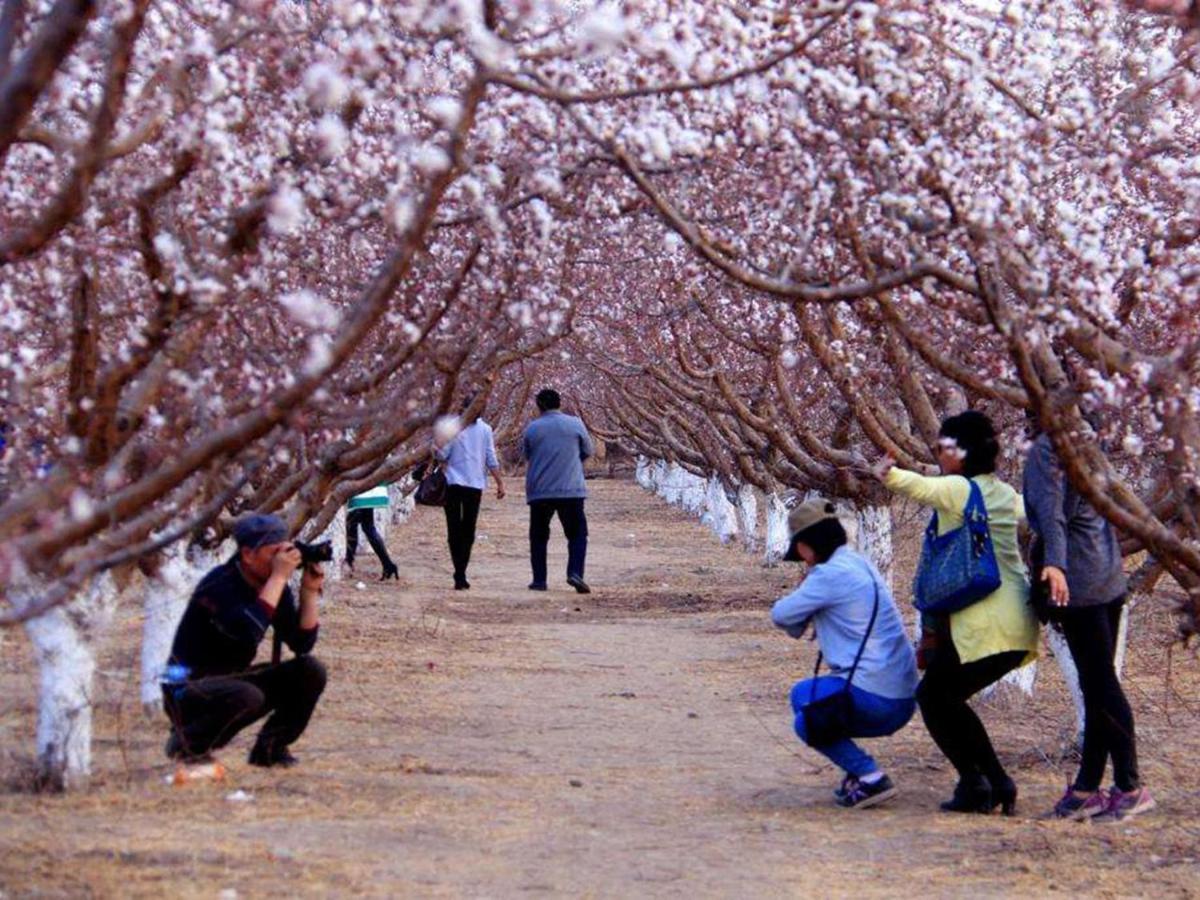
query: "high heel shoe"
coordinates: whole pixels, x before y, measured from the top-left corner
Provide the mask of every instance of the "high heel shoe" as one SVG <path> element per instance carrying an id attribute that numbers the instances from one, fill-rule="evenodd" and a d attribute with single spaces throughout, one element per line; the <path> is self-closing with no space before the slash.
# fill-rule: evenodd
<path id="1" fill-rule="evenodd" d="M 390 579 L 398 580 L 398 567 L 392 561 L 384 564 L 380 581 L 386 581 Z"/>
<path id="2" fill-rule="evenodd" d="M 991 794 L 989 811 L 999 806 L 1003 815 L 1008 816 L 1014 816 L 1017 797 L 1017 787 L 1010 777 L 1005 776 L 1002 780 L 990 780 L 991 788 Z"/>
<path id="3" fill-rule="evenodd" d="M 959 781 L 955 788 L 953 796 L 948 800 L 940 804 L 940 808 L 945 812 L 966 813 L 989 813 L 994 805 L 992 798 L 992 790 L 987 780 L 981 777 L 977 779 L 963 779 Z"/>

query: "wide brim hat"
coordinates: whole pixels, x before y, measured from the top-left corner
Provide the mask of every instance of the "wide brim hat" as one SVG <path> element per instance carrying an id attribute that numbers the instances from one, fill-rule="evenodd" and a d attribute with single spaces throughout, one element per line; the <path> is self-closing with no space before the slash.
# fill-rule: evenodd
<path id="1" fill-rule="evenodd" d="M 795 547 L 803 532 L 822 521 L 837 519 L 836 508 L 832 501 L 822 497 L 816 497 L 798 505 L 790 511 L 788 518 L 788 527 L 790 534 L 788 549 L 783 557 L 785 561 L 802 561 Z"/>

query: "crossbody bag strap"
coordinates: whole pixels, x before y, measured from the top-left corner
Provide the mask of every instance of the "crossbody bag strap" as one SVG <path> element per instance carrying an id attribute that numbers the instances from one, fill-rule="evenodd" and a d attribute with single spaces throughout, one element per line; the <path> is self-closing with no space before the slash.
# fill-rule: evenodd
<path id="1" fill-rule="evenodd" d="M 842 690 L 848 691 L 876 621 L 879 604 L 879 593 L 878 582 L 871 572 L 874 591 L 873 607 L 868 626 Z M 819 650 L 813 674 L 813 681 L 810 701 L 815 698 L 816 686 L 815 680 L 818 674 L 823 658 L 823 653 Z"/>
<path id="2" fill-rule="evenodd" d="M 846 680 L 846 684 L 845 689 L 848 690 L 850 686 L 872 631 L 877 618 L 879 603 L 879 592 L 878 583 L 874 577 L 874 573 L 872 573 L 872 578 L 874 590 L 874 596 L 872 613 L 869 622 L 868 627 Z"/>

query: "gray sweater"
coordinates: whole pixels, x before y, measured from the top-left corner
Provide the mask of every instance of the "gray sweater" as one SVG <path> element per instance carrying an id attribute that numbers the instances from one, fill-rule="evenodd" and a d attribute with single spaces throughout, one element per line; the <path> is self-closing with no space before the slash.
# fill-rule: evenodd
<path id="1" fill-rule="evenodd" d="M 1117 534 L 1113 526 L 1070 486 L 1048 436 L 1040 435 L 1031 446 L 1026 459 L 1023 481 L 1023 493 L 1028 523 L 1042 543 L 1044 565 L 1057 566 L 1066 574 L 1070 596 L 1068 606 L 1088 606 L 1111 602 L 1124 594 L 1127 588 Z"/>
<path id="2" fill-rule="evenodd" d="M 523 453 L 528 463 L 526 477 L 527 504 L 540 500 L 582 498 L 587 497 L 582 462 L 593 454 L 593 444 L 580 418 L 567 415 L 558 410 L 551 410 L 543 413 L 526 427 L 522 443 Z"/>

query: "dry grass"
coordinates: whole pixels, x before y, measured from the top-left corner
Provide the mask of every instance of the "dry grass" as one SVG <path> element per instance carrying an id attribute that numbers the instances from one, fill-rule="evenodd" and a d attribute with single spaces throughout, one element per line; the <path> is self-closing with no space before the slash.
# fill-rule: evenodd
<path id="1" fill-rule="evenodd" d="M 766 623 L 765 609 L 795 578 L 788 568 L 765 569 L 735 548 L 719 547 L 704 530 L 626 482 L 593 482 L 589 577 L 597 591 L 583 598 L 556 584 L 548 594 L 528 593 L 524 510 L 519 497 L 485 503 L 470 592 L 452 592 L 439 512 L 426 509 L 391 538 L 406 581 L 334 590 L 317 650 L 331 670 L 331 684 L 308 733 L 294 748 L 304 764 L 282 773 L 253 770 L 242 761 L 253 734 L 242 734 L 222 757 L 231 773 L 227 783 L 164 786 L 163 722 L 142 718 L 137 700 L 138 611 L 124 610 L 101 661 L 95 779 L 91 790 L 57 798 L 11 788 L 0 797 L 0 889 L 7 895 L 100 896 L 330 895 L 507 896 L 514 894 L 764 896 L 822 895 L 1041 896 L 1057 891 L 1094 896 L 1190 896 L 1200 884 L 1200 796 L 1191 777 L 1199 748 L 1196 662 L 1165 643 L 1171 625 L 1155 603 L 1138 607 L 1126 681 L 1138 718 L 1143 774 L 1161 802 L 1157 813 L 1124 825 L 1083 826 L 1038 820 L 1074 769 L 1067 758 L 1072 713 L 1053 663 L 1043 667 L 1034 699 L 1002 691 L 980 707 L 1022 791 L 1020 817 L 947 817 L 935 811 L 954 779 L 919 723 L 870 746 L 901 787 L 901 797 L 880 810 L 845 813 L 828 802 L 836 772 L 791 736 L 785 692 L 812 668 L 813 647 L 789 641 Z M 5 635 L 0 668 L 0 750 L 5 773 L 17 785 L 33 731 L 35 679 L 21 635 Z M 552 543 L 552 573 L 562 567 L 562 540 Z M 914 550 L 901 546 L 901 584 Z M 254 797 L 243 804 L 225 798 L 238 788 Z"/>

